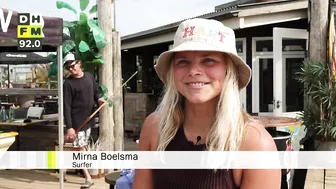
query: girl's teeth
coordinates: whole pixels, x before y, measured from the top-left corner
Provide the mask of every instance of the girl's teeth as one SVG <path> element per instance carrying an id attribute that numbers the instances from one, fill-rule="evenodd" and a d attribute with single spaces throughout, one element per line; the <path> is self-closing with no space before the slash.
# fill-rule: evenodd
<path id="1" fill-rule="evenodd" d="M 199 87 L 204 86 L 204 83 L 190 83 L 189 85 L 193 86 L 194 87 Z"/>

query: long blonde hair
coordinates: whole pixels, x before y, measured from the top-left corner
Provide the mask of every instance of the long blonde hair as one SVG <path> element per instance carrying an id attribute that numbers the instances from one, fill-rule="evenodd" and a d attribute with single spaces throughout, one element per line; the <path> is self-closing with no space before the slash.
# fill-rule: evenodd
<path id="1" fill-rule="evenodd" d="M 216 117 L 207 138 L 206 143 L 207 150 L 212 151 L 235 151 L 239 149 L 244 133 L 246 123 L 245 119 L 247 114 L 245 114 L 241 107 L 238 83 L 238 73 L 236 67 L 228 56 L 225 56 L 227 65 L 226 76 L 223 84 L 223 88 L 221 92 L 216 110 Z M 175 85 L 173 73 L 172 63 L 167 74 L 167 81 L 162 99 L 156 110 L 158 116 L 160 121 L 159 124 L 159 133 L 160 131 L 159 143 L 157 149 L 159 151 L 164 151 L 176 134 L 179 128 L 184 122 L 184 111 L 183 113 L 184 98 L 177 90 Z"/>

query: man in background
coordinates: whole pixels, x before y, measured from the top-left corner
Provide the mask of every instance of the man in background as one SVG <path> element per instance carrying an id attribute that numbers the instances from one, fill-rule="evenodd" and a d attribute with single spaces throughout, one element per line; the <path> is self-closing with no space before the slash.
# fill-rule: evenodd
<path id="1" fill-rule="evenodd" d="M 67 133 L 65 139 L 73 143 L 74 151 L 79 150 L 84 150 L 84 147 L 88 144 L 91 134 L 91 129 L 95 123 L 94 119 L 91 119 L 86 125 L 81 128 L 79 128 L 86 119 L 94 112 L 95 106 L 97 103 L 102 104 L 106 101 L 102 98 L 99 98 L 98 89 L 98 85 L 95 80 L 92 74 L 82 71 L 82 62 L 79 60 L 75 60 L 72 54 L 67 59 L 64 64 L 65 68 L 69 71 L 70 75 L 64 82 L 63 86 L 64 106 L 64 116 Z M 81 186 L 81 188 L 90 188 L 93 184 L 91 177 L 87 169 L 83 169 L 84 176 L 86 180 Z M 79 129 L 78 133 L 75 132 Z M 64 176 L 64 182 L 66 179 Z"/>

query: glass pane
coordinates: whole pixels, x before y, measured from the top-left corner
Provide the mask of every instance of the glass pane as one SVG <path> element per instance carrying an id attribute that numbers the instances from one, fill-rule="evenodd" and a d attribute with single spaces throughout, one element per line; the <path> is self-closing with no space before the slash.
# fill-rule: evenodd
<path id="1" fill-rule="evenodd" d="M 305 51 L 306 49 L 306 40 L 304 39 L 297 39 L 293 40 L 283 40 L 283 45 L 282 43 L 283 49 L 283 51 Z"/>
<path id="2" fill-rule="evenodd" d="M 273 41 L 271 40 L 259 40 L 261 41 L 257 41 L 256 44 L 256 51 L 259 52 L 272 52 L 273 50 Z"/>
<path id="3" fill-rule="evenodd" d="M 237 53 L 243 53 L 243 41 L 238 40 L 237 42 L 236 40 L 236 45 Z"/>
<path id="4" fill-rule="evenodd" d="M 286 58 L 286 112 L 298 111 L 302 111 L 303 109 L 303 101 L 304 103 L 303 94 L 303 83 L 298 82 L 298 80 L 294 77 L 296 77 L 296 73 L 300 71 L 300 70 L 303 65 L 303 58 Z"/>
<path id="5" fill-rule="evenodd" d="M 260 59 L 259 62 L 259 112 L 273 112 L 273 59 Z"/>

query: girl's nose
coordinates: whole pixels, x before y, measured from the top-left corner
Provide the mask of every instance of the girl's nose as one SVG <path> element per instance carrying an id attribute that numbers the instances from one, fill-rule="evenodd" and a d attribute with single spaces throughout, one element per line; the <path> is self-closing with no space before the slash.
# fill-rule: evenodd
<path id="1" fill-rule="evenodd" d="M 200 64 L 198 63 L 194 63 L 194 62 L 190 64 L 189 73 L 190 76 L 194 76 L 199 75 L 202 73 Z"/>

